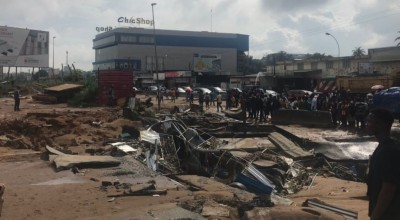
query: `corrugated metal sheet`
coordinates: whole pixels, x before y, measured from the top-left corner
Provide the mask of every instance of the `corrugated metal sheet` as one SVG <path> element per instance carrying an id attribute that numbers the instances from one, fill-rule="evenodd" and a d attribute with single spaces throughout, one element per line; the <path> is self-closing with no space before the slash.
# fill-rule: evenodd
<path id="1" fill-rule="evenodd" d="M 61 85 L 55 86 L 47 88 L 46 88 L 43 90 L 58 92 L 66 90 L 75 89 L 77 89 L 83 87 L 82 85 L 74 84 L 63 84 Z"/>

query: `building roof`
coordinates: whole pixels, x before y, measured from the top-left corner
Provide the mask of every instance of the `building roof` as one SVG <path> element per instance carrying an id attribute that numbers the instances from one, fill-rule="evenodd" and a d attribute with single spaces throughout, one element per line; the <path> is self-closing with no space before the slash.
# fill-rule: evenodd
<path id="1" fill-rule="evenodd" d="M 231 48 L 241 51 L 249 51 L 249 35 L 227 33 L 207 32 L 203 31 L 199 32 L 193 31 L 166 30 L 158 29 L 155 30 L 156 40 L 156 44 L 159 46 L 193 47 Z M 121 43 L 122 44 L 153 45 L 153 41 L 143 42 L 138 41 L 132 42 L 121 42 L 118 36 L 123 35 L 143 37 L 153 37 L 153 29 L 135 28 L 117 28 L 106 32 L 98 34 L 93 41 L 95 49 L 111 46 Z"/>

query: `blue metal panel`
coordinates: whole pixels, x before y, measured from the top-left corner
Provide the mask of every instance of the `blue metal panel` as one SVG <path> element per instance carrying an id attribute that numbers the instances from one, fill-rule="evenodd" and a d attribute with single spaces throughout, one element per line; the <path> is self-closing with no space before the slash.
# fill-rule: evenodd
<path id="1" fill-rule="evenodd" d="M 249 177 L 241 173 L 238 175 L 237 176 L 235 182 L 239 182 L 246 186 L 249 190 L 257 194 L 271 194 L 273 189 L 270 187 L 264 184 L 259 181 Z"/>

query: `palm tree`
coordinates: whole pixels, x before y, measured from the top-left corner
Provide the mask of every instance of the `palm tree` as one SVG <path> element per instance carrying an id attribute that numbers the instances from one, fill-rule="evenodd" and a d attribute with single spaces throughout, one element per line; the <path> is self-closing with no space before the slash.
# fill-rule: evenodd
<path id="1" fill-rule="evenodd" d="M 352 52 L 353 52 L 353 56 L 356 58 L 360 58 L 365 55 L 365 51 L 364 49 L 360 47 L 356 47 Z"/>
<path id="2" fill-rule="evenodd" d="M 400 40 L 400 36 L 396 38 L 395 41 L 399 41 L 399 44 L 398 42 L 397 46 L 400 46 Z M 397 32 L 400 33 L 400 31 Z"/>

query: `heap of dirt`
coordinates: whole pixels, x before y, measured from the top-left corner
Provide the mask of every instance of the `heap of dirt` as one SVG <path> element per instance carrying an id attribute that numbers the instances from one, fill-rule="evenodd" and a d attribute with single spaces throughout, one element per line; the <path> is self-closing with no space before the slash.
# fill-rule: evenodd
<path id="1" fill-rule="evenodd" d="M 105 144 L 107 139 L 118 138 L 123 131 L 123 127 L 130 126 L 138 129 L 142 126 L 141 122 L 135 122 L 122 118 L 122 110 L 104 108 L 93 111 L 79 110 L 73 111 L 69 110 L 65 111 L 52 111 L 30 112 L 20 118 L 15 118 L 8 120 L 0 121 L 0 146 L 21 149 L 32 149 L 38 151 L 43 150 L 46 145 L 58 148 L 66 148 L 92 145 L 97 146 L 101 146 Z"/>

